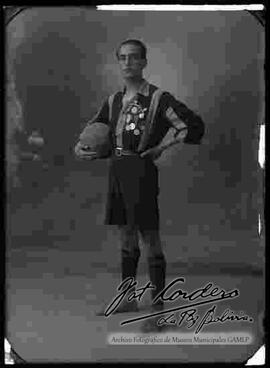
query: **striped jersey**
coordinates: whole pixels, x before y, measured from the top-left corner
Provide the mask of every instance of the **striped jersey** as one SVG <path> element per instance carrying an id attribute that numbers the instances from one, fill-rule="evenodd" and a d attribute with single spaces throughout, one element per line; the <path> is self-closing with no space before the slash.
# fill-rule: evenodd
<path id="1" fill-rule="evenodd" d="M 178 100 L 170 93 L 162 90 L 156 86 L 145 81 L 135 96 L 126 102 L 125 97 L 125 89 L 117 92 L 105 99 L 100 109 L 94 117 L 87 124 L 99 122 L 109 125 L 112 147 L 121 147 L 136 152 L 140 152 L 158 145 L 165 136 L 170 128 L 174 129 L 176 136 L 182 129 L 187 129 L 187 134 L 184 139 L 184 143 L 191 144 L 200 144 L 204 131 L 204 124 L 201 118 L 184 104 Z"/>

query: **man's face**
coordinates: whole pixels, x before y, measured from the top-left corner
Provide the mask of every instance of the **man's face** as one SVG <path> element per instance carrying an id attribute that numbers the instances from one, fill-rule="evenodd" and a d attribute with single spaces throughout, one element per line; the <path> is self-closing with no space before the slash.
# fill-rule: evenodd
<path id="1" fill-rule="evenodd" d="M 141 54 L 141 49 L 139 46 L 131 44 L 126 44 L 122 46 L 121 47 L 119 51 L 118 58 L 121 72 L 123 77 L 126 78 L 142 77 L 142 73 L 147 63 L 146 59 L 142 59 Z"/>

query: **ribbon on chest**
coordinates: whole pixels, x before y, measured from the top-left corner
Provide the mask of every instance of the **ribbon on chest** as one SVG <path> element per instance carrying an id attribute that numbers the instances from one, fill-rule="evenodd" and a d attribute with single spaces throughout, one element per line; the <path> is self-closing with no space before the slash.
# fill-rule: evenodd
<path id="1" fill-rule="evenodd" d="M 144 130 L 145 126 L 145 117 L 147 109 L 148 108 L 143 108 L 138 102 L 137 100 L 130 102 L 125 110 L 124 115 L 124 126 L 126 131 L 134 134 L 135 135 L 140 135 L 143 130 Z"/>

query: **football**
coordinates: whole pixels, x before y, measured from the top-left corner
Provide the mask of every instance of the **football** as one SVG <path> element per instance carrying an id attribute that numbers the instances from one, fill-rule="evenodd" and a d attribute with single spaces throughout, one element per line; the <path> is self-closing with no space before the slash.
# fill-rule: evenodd
<path id="1" fill-rule="evenodd" d="M 110 153 L 111 149 L 110 130 L 109 126 L 103 123 L 96 122 L 90 125 L 87 125 L 82 132 L 79 137 L 79 141 L 85 150 L 92 152 L 96 152 L 99 157 L 107 156 Z"/>

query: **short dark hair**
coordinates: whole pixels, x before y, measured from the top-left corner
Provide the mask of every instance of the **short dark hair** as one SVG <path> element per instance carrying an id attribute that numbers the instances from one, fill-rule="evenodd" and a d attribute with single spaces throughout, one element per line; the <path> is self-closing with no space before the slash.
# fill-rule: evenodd
<path id="1" fill-rule="evenodd" d="M 116 51 L 116 55 L 117 59 L 119 58 L 119 54 L 120 48 L 124 45 L 128 44 L 132 44 L 140 47 L 141 49 L 141 57 L 142 59 L 146 59 L 147 48 L 146 47 L 144 43 L 139 40 L 135 39 L 128 39 L 124 41 L 118 46 L 118 47 Z"/>

